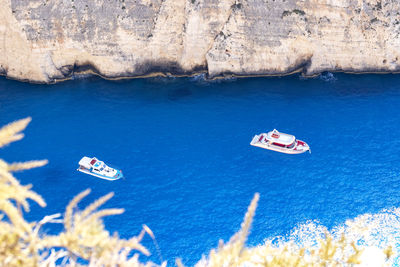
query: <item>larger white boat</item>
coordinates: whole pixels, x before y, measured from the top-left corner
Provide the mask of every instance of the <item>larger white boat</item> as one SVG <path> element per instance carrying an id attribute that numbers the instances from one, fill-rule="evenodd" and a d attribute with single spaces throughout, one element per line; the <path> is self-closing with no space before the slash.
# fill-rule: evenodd
<path id="1" fill-rule="evenodd" d="M 84 173 L 103 179 L 110 180 L 117 180 L 123 177 L 122 171 L 121 170 L 117 170 L 106 165 L 104 162 L 100 161 L 96 158 L 95 157 L 91 158 L 84 156 L 79 162 L 79 167 L 77 170 Z"/>
<path id="2" fill-rule="evenodd" d="M 267 133 L 263 133 L 254 136 L 250 144 L 253 146 L 261 147 L 262 148 L 284 153 L 291 154 L 298 154 L 303 153 L 307 151 L 311 152 L 309 145 L 303 141 L 295 139 L 295 136 L 289 134 L 281 133 L 275 129 Z"/>

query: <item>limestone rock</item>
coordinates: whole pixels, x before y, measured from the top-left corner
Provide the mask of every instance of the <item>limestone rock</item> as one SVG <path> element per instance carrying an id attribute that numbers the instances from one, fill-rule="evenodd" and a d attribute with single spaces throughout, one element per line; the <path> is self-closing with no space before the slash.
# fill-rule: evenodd
<path id="1" fill-rule="evenodd" d="M 0 73 L 14 79 L 47 83 L 68 78 L 75 72 L 90 70 L 106 78 L 132 77 L 163 73 L 183 75 L 205 72 L 211 77 L 227 75 L 281 75 L 301 70 L 306 76 L 328 71 L 371 72 L 399 72 L 400 44 L 400 2 L 396 0 L 28 0 L 0 0 Z"/>

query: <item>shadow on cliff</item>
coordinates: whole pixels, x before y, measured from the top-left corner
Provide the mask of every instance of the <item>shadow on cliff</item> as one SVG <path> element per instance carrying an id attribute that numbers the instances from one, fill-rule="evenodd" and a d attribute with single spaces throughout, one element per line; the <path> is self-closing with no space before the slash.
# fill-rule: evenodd
<path id="1" fill-rule="evenodd" d="M 68 79 L 85 78 L 91 75 L 96 75 L 101 77 L 105 79 L 122 79 L 137 78 L 155 76 L 162 76 L 166 77 L 173 76 L 177 77 L 182 76 L 191 76 L 202 73 L 208 73 L 207 66 L 201 65 L 195 67 L 189 71 L 183 69 L 179 63 L 171 61 L 143 61 L 143 62 L 136 64 L 133 72 L 123 72 L 116 75 L 107 75 L 103 73 L 97 68 L 89 62 L 85 64 L 79 65 L 76 64 L 72 65 L 66 65 L 59 69 L 64 77 L 55 77 L 51 80 L 54 82 L 58 79 Z"/>

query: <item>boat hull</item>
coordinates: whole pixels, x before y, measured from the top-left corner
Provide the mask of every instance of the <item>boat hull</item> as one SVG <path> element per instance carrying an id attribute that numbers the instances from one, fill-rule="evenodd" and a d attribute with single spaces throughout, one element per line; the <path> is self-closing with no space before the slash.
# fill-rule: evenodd
<path id="1" fill-rule="evenodd" d="M 256 135 L 252 140 L 250 144 L 250 145 L 270 150 L 288 154 L 300 154 L 308 151 L 311 153 L 310 147 L 304 141 L 298 140 L 294 141 L 297 142 L 293 148 L 286 148 L 274 145 L 272 145 L 268 143 L 264 143 L 260 142 L 261 136 L 262 135 Z"/>
<path id="2" fill-rule="evenodd" d="M 89 171 L 89 170 L 82 168 L 78 168 L 77 170 L 83 173 L 87 174 L 103 179 L 111 181 L 117 180 L 123 178 L 123 175 L 121 171 L 117 171 L 117 177 L 110 177 L 94 173 Z"/>

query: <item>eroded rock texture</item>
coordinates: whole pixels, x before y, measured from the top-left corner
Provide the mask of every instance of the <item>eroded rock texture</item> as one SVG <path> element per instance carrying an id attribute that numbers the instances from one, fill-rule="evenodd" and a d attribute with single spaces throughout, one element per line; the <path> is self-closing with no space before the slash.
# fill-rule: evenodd
<path id="1" fill-rule="evenodd" d="M 105 77 L 139 76 L 159 72 L 168 72 L 174 74 L 190 74 L 201 71 L 207 72 L 210 78 L 226 74 L 247 75 L 284 74 L 301 69 L 307 76 L 324 71 L 340 70 L 361 72 L 368 71 L 381 71 L 394 72 L 399 70 L 400 32 L 400 2 L 396 0 L 28 0 L 0 0 L 0 72 L 12 78 L 38 82 L 49 82 L 70 77 L 74 71 L 88 67 Z"/>

